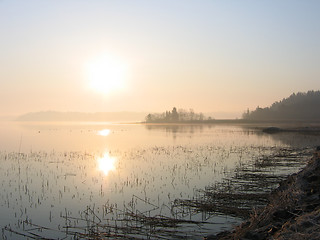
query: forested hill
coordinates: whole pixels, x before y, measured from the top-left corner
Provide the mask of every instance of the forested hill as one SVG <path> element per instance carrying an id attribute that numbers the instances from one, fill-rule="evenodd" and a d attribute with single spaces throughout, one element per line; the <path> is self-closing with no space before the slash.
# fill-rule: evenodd
<path id="1" fill-rule="evenodd" d="M 258 107 L 253 111 L 248 111 L 243 114 L 243 119 L 250 120 L 320 120 L 320 91 L 309 91 L 306 93 L 302 93 L 300 92 L 296 94 L 294 93 L 290 96 L 278 102 L 273 103 L 270 107 L 262 108 Z"/>

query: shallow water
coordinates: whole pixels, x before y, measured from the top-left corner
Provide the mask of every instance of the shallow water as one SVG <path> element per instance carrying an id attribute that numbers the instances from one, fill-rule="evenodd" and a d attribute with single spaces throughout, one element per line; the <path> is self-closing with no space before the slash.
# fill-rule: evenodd
<path id="1" fill-rule="evenodd" d="M 73 237 L 66 234 L 66 226 L 86 226 L 90 219 L 104 223 L 117 220 L 123 223 L 124 216 L 122 211 L 137 213 L 147 213 L 150 217 L 159 215 L 171 218 L 207 222 L 200 224 L 181 224 L 181 232 L 188 237 L 196 239 L 203 235 L 215 233 L 239 223 L 242 219 L 217 213 L 177 212 L 171 207 L 175 199 L 195 199 L 197 189 L 204 189 L 208 186 L 219 182 L 237 170 L 240 165 L 248 165 L 258 157 L 272 155 L 277 148 L 299 148 L 312 147 L 320 144 L 319 136 L 309 136 L 286 133 L 274 135 L 263 134 L 257 129 L 240 126 L 220 125 L 171 125 L 165 126 L 153 125 L 93 123 L 0 123 L 0 182 L 1 186 L 0 207 L 0 225 L 30 236 L 28 230 L 36 225 L 50 228 L 50 230 L 39 228 L 34 232 L 40 236 L 56 238 Z M 2 233 L 2 238 L 17 239 L 17 235 L 7 230 Z M 295 171 L 304 164 L 300 164 L 294 168 L 282 168 L 278 170 L 289 172 Z M 30 221 L 34 226 L 27 225 Z"/>

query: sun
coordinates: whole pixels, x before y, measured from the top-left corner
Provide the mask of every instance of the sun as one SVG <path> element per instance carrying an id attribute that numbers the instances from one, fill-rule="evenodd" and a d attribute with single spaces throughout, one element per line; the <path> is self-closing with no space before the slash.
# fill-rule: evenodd
<path id="1" fill-rule="evenodd" d="M 97 92 L 105 94 L 115 93 L 116 92 L 122 90 L 126 87 L 126 83 L 127 77 L 128 72 L 126 64 L 116 57 L 109 55 L 105 54 L 95 58 L 87 63 L 86 70 L 87 77 L 89 88 Z"/>

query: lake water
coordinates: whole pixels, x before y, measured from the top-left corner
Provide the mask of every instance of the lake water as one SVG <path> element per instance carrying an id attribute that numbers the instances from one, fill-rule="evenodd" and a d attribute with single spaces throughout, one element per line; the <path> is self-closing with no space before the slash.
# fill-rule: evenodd
<path id="1" fill-rule="evenodd" d="M 173 206 L 177 199 L 196 199 L 199 195 L 199 190 L 218 184 L 233 176 L 243 166 L 255 166 L 254 162 L 284 150 L 294 153 L 304 151 L 303 159 L 289 163 L 268 166 L 268 171 L 273 173 L 277 171 L 286 174 L 296 171 L 302 167 L 310 156 L 313 147 L 320 144 L 319 136 L 286 133 L 269 135 L 262 133 L 260 129 L 243 126 L 219 125 L 154 125 L 91 123 L 23 123 L 1 122 L 0 127 L 0 182 L 1 186 L 0 207 L 0 225 L 2 229 L 2 239 L 34 239 L 38 237 L 58 239 L 80 239 L 81 234 L 104 232 L 105 236 L 122 239 L 129 235 L 138 238 L 156 239 L 160 236 L 169 239 L 184 236 L 191 239 L 200 239 L 204 236 L 228 229 L 243 220 L 237 216 L 219 213 L 180 208 Z"/>

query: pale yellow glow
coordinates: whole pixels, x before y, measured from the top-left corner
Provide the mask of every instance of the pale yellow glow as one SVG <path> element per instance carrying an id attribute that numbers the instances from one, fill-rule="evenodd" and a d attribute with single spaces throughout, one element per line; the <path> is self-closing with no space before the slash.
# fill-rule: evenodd
<path id="1" fill-rule="evenodd" d="M 108 129 L 105 129 L 98 131 L 98 135 L 103 136 L 108 136 L 110 134 L 110 130 Z"/>
<path id="2" fill-rule="evenodd" d="M 99 170 L 103 172 L 106 176 L 108 175 L 110 171 L 115 171 L 116 169 L 115 164 L 116 160 L 115 158 L 110 156 L 109 153 L 105 153 L 103 157 L 98 159 L 98 166 Z"/>
<path id="3" fill-rule="evenodd" d="M 101 93 L 106 94 L 115 92 L 124 89 L 126 85 L 127 75 L 127 66 L 121 61 L 117 58 L 110 55 L 105 54 L 94 59 L 88 63 L 86 67 L 87 77 L 89 83 L 89 87 L 94 90 Z"/>

